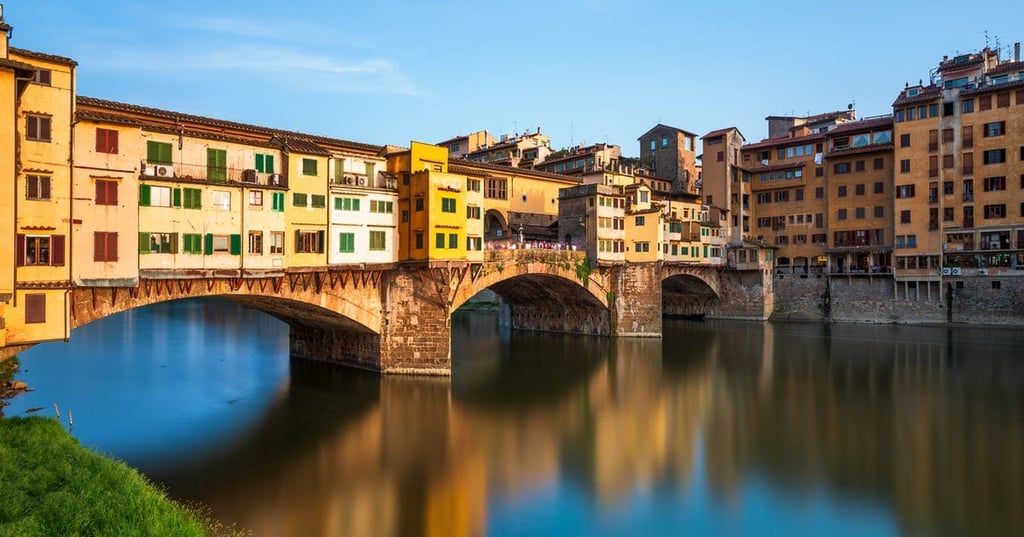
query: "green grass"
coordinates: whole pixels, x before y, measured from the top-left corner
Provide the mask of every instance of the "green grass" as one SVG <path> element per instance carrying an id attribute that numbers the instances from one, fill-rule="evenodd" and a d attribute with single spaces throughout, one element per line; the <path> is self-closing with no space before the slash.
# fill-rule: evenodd
<path id="1" fill-rule="evenodd" d="M 0 419 L 0 536 L 133 536 L 154 535 L 193 536 L 231 533 L 213 522 L 197 509 L 185 507 L 173 501 L 136 471 L 122 463 L 105 458 L 84 448 L 53 419 L 40 417 Z"/>

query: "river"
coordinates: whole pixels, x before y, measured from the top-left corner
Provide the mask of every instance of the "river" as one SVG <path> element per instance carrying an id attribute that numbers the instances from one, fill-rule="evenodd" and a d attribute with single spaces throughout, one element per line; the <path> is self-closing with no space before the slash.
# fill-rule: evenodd
<path id="1" fill-rule="evenodd" d="M 256 311 L 217 300 L 190 300 L 145 307 L 76 329 L 69 343 L 47 343 L 20 354 L 21 379 L 35 390 L 12 399 L 6 415 L 61 413 L 61 420 L 83 444 L 137 468 L 179 500 L 207 505 L 215 519 L 266 536 L 565 536 L 680 535 L 897 536 L 1024 535 L 1024 331 L 1003 328 L 878 325 L 665 321 L 663 339 L 619 339 L 507 331 L 491 313 L 457 313 L 453 320 L 452 378 L 385 377 L 322 363 L 288 359 L 287 325 Z"/>

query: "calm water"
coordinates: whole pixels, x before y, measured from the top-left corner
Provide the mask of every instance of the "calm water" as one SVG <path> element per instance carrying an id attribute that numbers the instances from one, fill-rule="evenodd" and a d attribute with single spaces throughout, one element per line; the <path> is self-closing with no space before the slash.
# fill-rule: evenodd
<path id="1" fill-rule="evenodd" d="M 1024 330 L 847 325 L 666 322 L 664 340 L 622 340 L 500 331 L 494 315 L 469 313 L 454 319 L 452 378 L 387 378 L 318 363 L 288 361 L 286 327 L 276 320 L 236 305 L 210 301 L 185 301 L 136 310 L 78 329 L 70 343 L 43 344 L 21 355 L 22 379 L 36 390 L 11 401 L 8 416 L 40 406 L 39 415 L 74 414 L 73 434 L 87 445 L 137 467 L 180 499 L 205 503 L 217 518 L 267 536 L 743 535 L 834 536 L 1024 535 Z"/>

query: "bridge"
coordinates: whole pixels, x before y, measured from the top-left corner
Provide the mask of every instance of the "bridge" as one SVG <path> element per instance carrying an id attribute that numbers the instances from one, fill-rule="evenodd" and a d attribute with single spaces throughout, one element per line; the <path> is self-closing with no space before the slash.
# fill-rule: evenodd
<path id="1" fill-rule="evenodd" d="M 384 373 L 450 374 L 451 338 L 451 315 L 479 292 L 489 288 L 500 297 L 513 329 L 549 331 L 619 337 L 661 337 L 663 313 L 704 314 L 714 317 L 765 320 L 770 312 L 771 278 L 760 271 L 739 271 L 720 267 L 662 263 L 642 263 L 591 266 L 583 252 L 564 250 L 487 250 L 484 263 L 454 262 L 407 263 L 376 266 L 334 266 L 256 275 L 221 270 L 141 279 L 136 287 L 74 287 L 71 291 L 71 319 L 72 329 L 122 311 L 166 301 L 202 297 L 216 297 L 241 303 L 274 316 L 290 325 L 290 349 L 293 356 L 329 361 Z"/>

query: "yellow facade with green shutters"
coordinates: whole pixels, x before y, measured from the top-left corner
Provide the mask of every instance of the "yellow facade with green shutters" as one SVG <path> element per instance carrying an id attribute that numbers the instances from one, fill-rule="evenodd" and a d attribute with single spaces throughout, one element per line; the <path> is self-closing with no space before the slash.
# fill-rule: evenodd
<path id="1" fill-rule="evenodd" d="M 328 265 L 328 251 L 338 246 L 330 244 L 330 238 L 327 233 L 329 192 L 328 175 L 329 154 L 305 154 L 291 151 L 285 160 L 288 188 L 285 194 L 285 226 L 284 265 L 289 268 L 322 267 Z"/>
<path id="2" fill-rule="evenodd" d="M 399 177 L 399 260 L 432 261 L 466 260 L 468 238 L 467 231 L 467 177 L 448 172 L 448 148 L 412 141 L 410 149 L 392 153 L 388 157 L 388 171 Z"/>

